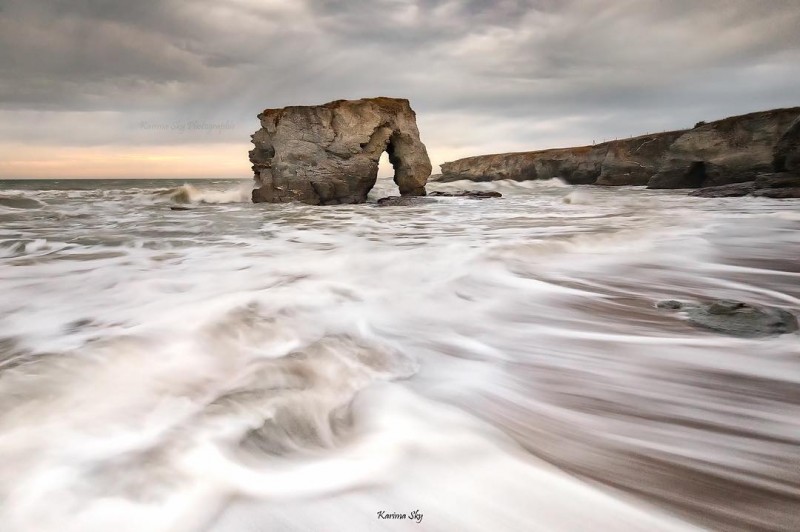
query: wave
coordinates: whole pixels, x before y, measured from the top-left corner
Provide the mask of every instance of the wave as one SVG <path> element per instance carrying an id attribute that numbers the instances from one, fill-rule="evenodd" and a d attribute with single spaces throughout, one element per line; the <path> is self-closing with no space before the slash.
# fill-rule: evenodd
<path id="1" fill-rule="evenodd" d="M 0 196 L 0 205 L 6 207 L 17 209 L 37 209 L 45 205 L 40 201 L 22 196 Z"/>
<path id="2" fill-rule="evenodd" d="M 567 204 L 574 204 L 585 205 L 594 203 L 592 194 L 584 190 L 576 190 L 571 192 L 562 198 L 562 201 Z"/>
<path id="3" fill-rule="evenodd" d="M 234 188 L 224 190 L 202 189 L 189 184 L 184 184 L 178 187 L 164 190 L 156 192 L 156 196 L 163 197 L 167 197 L 172 203 L 187 204 L 193 203 L 216 204 L 239 203 L 251 201 L 252 182 L 249 181 Z"/>
<path id="4" fill-rule="evenodd" d="M 794 205 L 766 199 L 725 205 L 672 192 L 574 186 L 548 181 L 431 184 L 430 190 L 496 190 L 514 199 L 453 204 L 413 212 L 364 206 L 328 209 L 300 205 L 254 210 L 247 204 L 250 182 L 150 183 L 137 189 L 115 183 L 80 191 L 4 192 L 8 195 L 37 196 L 48 208 L 4 212 L 0 235 L 0 406 L 0 521 L 7 532 L 184 531 L 326 530 L 341 522 L 350 530 L 375 530 L 378 510 L 426 513 L 421 527 L 432 530 L 541 529 L 661 530 L 691 527 L 693 522 L 724 529 L 790 529 L 796 512 L 797 386 L 797 334 L 758 340 L 723 337 L 694 329 L 678 315 L 655 308 L 656 300 L 733 299 L 798 311 L 800 224 Z M 164 207 L 176 203 L 243 203 L 197 209 L 191 216 L 164 215 Z M 733 490 L 752 506 L 723 501 L 716 495 Z M 398 194 L 395 183 L 384 179 L 372 192 Z M 590 204 L 565 204 L 586 194 Z M 687 521 L 661 513 L 676 508 Z"/>

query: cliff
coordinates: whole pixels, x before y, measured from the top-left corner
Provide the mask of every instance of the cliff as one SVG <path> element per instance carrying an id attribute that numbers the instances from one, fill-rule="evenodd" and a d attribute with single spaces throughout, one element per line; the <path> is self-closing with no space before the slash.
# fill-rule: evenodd
<path id="1" fill-rule="evenodd" d="M 796 174 L 800 174 L 800 117 L 798 117 L 790 126 L 775 146 L 773 154 L 773 167 L 776 172 L 791 172 Z"/>
<path id="2" fill-rule="evenodd" d="M 797 120 L 800 115 L 800 107 L 745 114 L 707 123 L 700 123 L 692 129 L 673 131 L 607 142 L 590 146 L 469 157 L 441 165 L 442 171 L 439 181 L 471 180 L 475 181 L 548 179 L 557 177 L 574 184 L 621 185 L 646 185 L 651 188 L 694 188 L 727 184 L 754 180 L 759 173 L 771 171 L 776 158 L 775 151 L 780 140 L 786 145 L 785 151 L 796 150 L 797 134 L 786 141 L 785 136 L 790 127 L 800 130 Z M 798 162 L 790 156 L 786 159 L 791 166 Z"/>
<path id="3" fill-rule="evenodd" d="M 316 205 L 323 205 L 364 202 L 377 177 L 379 157 L 386 150 L 395 171 L 394 179 L 402 195 L 424 195 L 426 183 L 431 171 L 431 165 L 424 145 L 420 140 L 415 114 L 407 100 L 379 97 L 359 100 L 340 100 L 317 106 L 295 106 L 277 109 L 268 109 L 259 114 L 261 128 L 251 136 L 255 148 L 249 152 L 257 188 L 252 193 L 253 202 L 281 203 L 295 201 Z"/>

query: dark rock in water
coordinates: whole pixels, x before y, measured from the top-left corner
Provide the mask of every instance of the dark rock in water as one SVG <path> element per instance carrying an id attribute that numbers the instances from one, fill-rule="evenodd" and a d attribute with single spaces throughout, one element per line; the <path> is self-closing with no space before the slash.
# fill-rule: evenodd
<path id="1" fill-rule="evenodd" d="M 412 206 L 434 202 L 433 198 L 438 197 L 462 197 L 476 199 L 481 199 L 502 197 L 501 193 L 493 191 L 468 191 L 446 192 L 435 191 L 430 193 L 426 197 L 414 196 L 391 196 L 378 199 L 377 204 L 382 207 L 387 206 Z"/>
<path id="2" fill-rule="evenodd" d="M 782 173 L 761 174 L 755 181 L 756 190 L 752 194 L 758 196 L 774 198 L 800 198 L 800 174 Z"/>
<path id="3" fill-rule="evenodd" d="M 800 187 L 800 174 L 796 174 L 781 172 L 777 173 L 765 173 L 758 175 L 755 181 L 755 186 L 757 189 L 772 188 L 781 188 Z"/>
<path id="4" fill-rule="evenodd" d="M 792 187 L 790 188 L 776 188 L 772 189 L 770 188 L 757 190 L 753 192 L 753 195 L 758 197 L 781 198 L 785 199 L 792 198 L 800 198 L 800 187 Z"/>
<path id="5" fill-rule="evenodd" d="M 381 207 L 400 206 L 414 206 L 436 202 L 433 199 L 425 196 L 389 196 L 377 200 L 377 205 Z"/>
<path id="6" fill-rule="evenodd" d="M 249 154 L 257 186 L 252 193 L 253 202 L 283 203 L 296 201 L 314 205 L 363 203 L 376 182 L 379 160 L 385 150 L 395 171 L 394 179 L 402 196 L 424 196 L 426 183 L 432 169 L 425 146 L 420 139 L 415 114 L 407 100 L 379 97 L 356 100 L 340 100 L 317 106 L 296 106 L 265 110 L 258 115 L 262 127 L 251 137 L 255 147 Z"/>
<path id="7" fill-rule="evenodd" d="M 178 211 L 185 211 L 194 210 L 192 209 L 194 208 L 183 205 L 171 205 L 169 210 Z"/>
<path id="8" fill-rule="evenodd" d="M 684 311 L 690 323 L 697 326 L 731 336 L 744 337 L 763 337 L 791 333 L 798 330 L 798 320 L 792 313 L 779 308 L 763 306 L 755 306 L 742 302 L 730 300 L 720 300 L 707 304 L 680 303 L 674 300 L 669 300 L 656 303 L 658 308 Z"/>
<path id="9" fill-rule="evenodd" d="M 752 193 L 755 189 L 755 184 L 752 182 L 730 184 L 713 187 L 700 188 L 689 193 L 690 196 L 714 198 L 723 197 L 738 197 L 745 196 Z"/>
<path id="10" fill-rule="evenodd" d="M 427 194 L 432 197 L 465 197 L 479 199 L 502 197 L 501 193 L 494 191 L 469 191 L 447 192 L 435 191 Z"/>
<path id="11" fill-rule="evenodd" d="M 706 187 L 690 192 L 688 195 L 702 197 L 732 197 L 749 195 L 776 198 L 800 198 L 800 175 L 785 173 L 763 173 L 758 175 L 754 181 L 711 187 Z"/>
<path id="12" fill-rule="evenodd" d="M 687 309 L 687 315 L 690 322 L 698 326 L 733 336 L 748 337 L 758 337 L 782 334 L 793 332 L 798 329 L 797 318 L 786 310 L 770 307 L 755 307 L 744 303 L 728 301 L 720 301 L 710 305 Z"/>

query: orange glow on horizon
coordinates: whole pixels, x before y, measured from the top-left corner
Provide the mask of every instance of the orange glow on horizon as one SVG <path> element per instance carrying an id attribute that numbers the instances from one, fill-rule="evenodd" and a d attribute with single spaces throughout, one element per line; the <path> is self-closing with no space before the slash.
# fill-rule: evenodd
<path id="1" fill-rule="evenodd" d="M 0 179 L 53 179 L 84 178 L 91 179 L 114 178 L 246 178 L 252 175 L 247 153 L 250 146 L 239 144 L 201 144 L 158 146 L 114 146 L 80 147 L 13 145 L 3 144 L 0 148 Z"/>
<path id="2" fill-rule="evenodd" d="M 203 178 L 252 178 L 248 155 L 251 145 L 234 143 L 188 144 L 157 146 L 127 146 L 113 145 L 86 147 L 0 143 L 0 179 L 143 179 L 166 178 L 180 179 Z M 438 163 L 473 154 L 469 148 L 441 149 L 436 155 L 432 154 L 433 172 L 439 173 Z M 384 153 L 379 170 L 379 177 L 390 177 L 394 172 Z"/>

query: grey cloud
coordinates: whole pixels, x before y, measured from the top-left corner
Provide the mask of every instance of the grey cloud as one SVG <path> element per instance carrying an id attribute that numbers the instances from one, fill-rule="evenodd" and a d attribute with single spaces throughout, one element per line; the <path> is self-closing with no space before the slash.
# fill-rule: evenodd
<path id="1" fill-rule="evenodd" d="M 143 135 L 128 126 L 142 121 L 235 123 L 237 127 L 215 136 L 217 142 L 248 142 L 241 132 L 256 128 L 255 114 L 265 107 L 319 103 L 339 98 L 385 95 L 409 97 L 428 130 L 422 132 L 431 152 L 446 148 L 485 150 L 484 146 L 544 147 L 563 141 L 610 137 L 691 125 L 696 121 L 765 108 L 799 104 L 800 84 L 800 4 L 793 0 L 764 2 L 732 0 L 681 1 L 369 0 L 338 1 L 328 0 L 238 0 L 183 2 L 176 0 L 147 0 L 127 3 L 96 0 L 11 1 L 0 6 L 0 121 L 20 121 L 0 129 L 5 140 L 45 136 L 64 143 L 144 144 L 201 141 L 206 137 L 161 129 Z M 43 109 L 62 114 L 47 133 L 18 117 Z M 475 128 L 469 135 L 455 135 L 445 121 Z M 107 118 L 115 113 L 127 119 L 125 126 Z"/>

